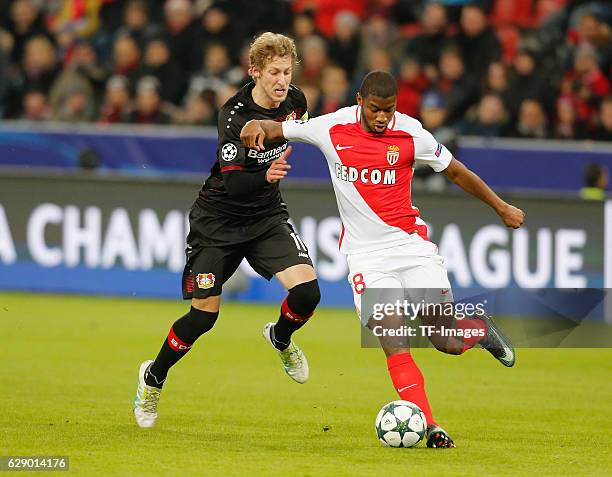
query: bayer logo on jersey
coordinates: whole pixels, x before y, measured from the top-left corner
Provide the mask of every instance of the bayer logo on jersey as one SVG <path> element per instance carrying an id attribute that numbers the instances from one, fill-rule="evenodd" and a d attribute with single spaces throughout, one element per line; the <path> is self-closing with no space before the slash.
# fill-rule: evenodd
<path id="1" fill-rule="evenodd" d="M 223 160 L 228 162 L 233 160 L 237 155 L 237 146 L 232 143 L 227 143 L 221 147 L 221 157 Z"/>

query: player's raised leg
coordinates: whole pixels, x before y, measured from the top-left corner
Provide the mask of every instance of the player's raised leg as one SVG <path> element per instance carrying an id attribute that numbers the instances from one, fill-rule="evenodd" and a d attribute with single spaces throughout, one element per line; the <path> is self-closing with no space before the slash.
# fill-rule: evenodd
<path id="1" fill-rule="evenodd" d="M 261 237 L 249 244 L 246 257 L 251 266 L 262 276 L 268 280 L 275 276 L 288 292 L 281 306 L 280 315 L 276 322 L 267 323 L 263 330 L 263 336 L 274 348 L 282 361 L 285 372 L 298 383 L 303 383 L 308 379 L 309 373 L 308 362 L 303 352 L 292 339 L 292 335 L 308 322 L 320 300 L 320 292 L 316 275 L 306 246 L 290 224 L 286 222 L 277 225 Z"/>
<path id="2" fill-rule="evenodd" d="M 458 336 L 445 337 L 441 332 L 433 333 L 428 337 L 437 350 L 450 354 L 459 355 L 478 345 L 487 350 L 506 367 L 512 367 L 516 360 L 515 350 L 511 341 L 496 325 L 492 318 L 484 312 L 470 317 L 463 317 L 457 318 L 450 314 L 437 315 L 433 314 L 424 314 L 419 317 L 424 325 L 432 326 L 440 330 L 447 329 L 454 329 L 462 332 Z M 444 305 L 452 305 L 450 302 Z"/>
<path id="3" fill-rule="evenodd" d="M 496 359 L 506 367 L 510 367 L 514 366 L 516 359 L 515 350 L 511 341 L 496 325 L 491 317 L 485 313 L 480 315 L 476 315 L 472 318 L 465 318 L 459 319 L 452 317 L 449 323 L 442 325 L 449 329 L 454 328 L 462 331 L 463 337 L 461 340 L 454 339 L 450 340 L 446 340 L 443 344 L 439 345 L 432 338 L 432 342 L 438 350 L 451 354 L 462 354 L 478 345 L 487 350 Z M 440 317 L 434 320 L 437 326 L 448 321 L 448 317 Z M 451 343 L 459 341 L 458 345 Z"/>
<path id="4" fill-rule="evenodd" d="M 442 332 L 429 334 L 429 339 L 438 350 L 450 354 L 459 355 L 478 345 L 487 350 L 505 366 L 510 367 L 515 364 L 515 353 L 514 348 L 509 338 L 505 336 L 488 315 L 475 313 L 471 317 L 461 316 L 456 318 L 452 291 L 442 256 L 437 255 L 437 247 L 429 243 L 423 243 L 422 247 L 429 247 L 431 253 L 425 253 L 420 257 L 411 258 L 412 263 L 405 267 L 401 274 L 403 287 L 411 294 L 411 298 L 415 303 L 422 302 L 432 306 L 419 316 L 423 324 L 433 326 L 440 330 L 447 329 L 454 329 L 462 332 L 456 337 L 452 336 L 448 337 Z M 446 307 L 453 307 L 450 314 L 446 308 L 442 314 L 438 305 Z"/>

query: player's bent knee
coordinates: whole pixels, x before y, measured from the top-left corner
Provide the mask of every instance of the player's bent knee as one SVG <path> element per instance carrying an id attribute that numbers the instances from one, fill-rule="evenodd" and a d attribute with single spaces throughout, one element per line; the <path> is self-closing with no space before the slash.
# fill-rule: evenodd
<path id="1" fill-rule="evenodd" d="M 462 354 L 463 350 L 460 342 L 452 342 L 447 339 L 438 340 L 430 339 L 432 343 L 437 350 L 446 354 L 457 355 Z"/>
<path id="2" fill-rule="evenodd" d="M 310 317 L 319 303 L 321 296 L 317 278 L 313 280 L 299 284 L 289 290 L 289 294 L 286 300 L 288 306 L 294 313 L 304 317 Z"/>
<path id="3" fill-rule="evenodd" d="M 192 343 L 201 335 L 211 330 L 216 322 L 218 316 L 218 312 L 212 312 L 200 310 L 193 307 L 189 310 L 191 311 L 174 323 L 173 328 L 176 334 L 189 343 Z"/>
<path id="4" fill-rule="evenodd" d="M 220 307 L 221 299 L 221 295 L 215 295 L 204 298 L 192 298 L 191 303 L 191 307 L 202 311 L 214 312 L 218 312 Z"/>
<path id="5" fill-rule="evenodd" d="M 197 329 L 200 334 L 206 333 L 212 329 L 218 317 L 218 312 L 212 312 L 200 310 L 192 307 L 189 313 L 189 317 L 192 322 Z"/>

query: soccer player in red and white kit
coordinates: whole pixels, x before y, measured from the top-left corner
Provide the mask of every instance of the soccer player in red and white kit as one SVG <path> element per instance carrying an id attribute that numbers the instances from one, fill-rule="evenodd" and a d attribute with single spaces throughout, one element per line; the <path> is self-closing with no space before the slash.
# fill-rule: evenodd
<path id="1" fill-rule="evenodd" d="M 395 79 L 386 71 L 373 71 L 364 78 L 357 97 L 357 105 L 305 121 L 287 121 L 251 120 L 243 128 L 240 137 L 247 147 L 262 149 L 265 142 L 281 138 L 309 143 L 319 148 L 327 160 L 343 226 L 339 249 L 348 256 L 349 277 L 357 310 L 360 315 L 362 293 L 366 288 L 387 289 L 424 289 L 439 290 L 438 302 L 453 302 L 451 287 L 442 258 L 437 252 L 437 246 L 428 240 L 427 228 L 411 198 L 411 180 L 415 163 L 423 163 L 442 173 L 461 188 L 492 207 L 506 226 L 516 228 L 522 225 L 525 215 L 523 211 L 507 203 L 491 190 L 478 176 L 464 166 L 415 119 L 396 111 L 397 91 Z M 453 439 L 436 423 L 426 396 L 423 376 L 412 357 L 408 343 L 399 344 L 396 340 L 380 337 L 380 342 L 387 356 L 388 369 L 395 388 L 402 399 L 414 402 L 423 410 L 428 424 L 427 447 L 455 447 Z M 460 354 L 479 344 L 506 366 L 511 367 L 515 361 L 514 347 L 486 314 L 472 319 L 454 320 L 453 325 L 466 332 L 461 339 L 435 345 L 439 350 L 452 354 Z M 277 166 L 286 174 L 289 168 L 284 157 Z M 362 325 L 372 327 L 372 317 L 361 316 Z"/>

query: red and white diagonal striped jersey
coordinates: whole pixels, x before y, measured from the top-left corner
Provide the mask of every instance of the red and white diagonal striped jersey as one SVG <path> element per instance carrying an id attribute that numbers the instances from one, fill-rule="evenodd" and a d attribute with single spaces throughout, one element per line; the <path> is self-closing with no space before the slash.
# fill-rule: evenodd
<path id="1" fill-rule="evenodd" d="M 428 164 L 437 172 L 444 170 L 450 163 L 452 156 L 448 149 L 437 142 L 431 134 L 423 128 L 420 122 L 404 114 L 396 112 L 386 131 L 381 134 L 368 133 L 361 126 L 360 107 L 352 106 L 305 121 L 286 121 L 282 123 L 283 133 L 285 139 L 309 143 L 319 148 L 326 158 L 331 176 L 343 227 L 339 248 L 345 254 L 362 253 L 396 246 L 410 241 L 411 234 L 416 233 L 428 241 L 426 224 L 419 216 L 419 210 L 413 206 L 411 198 L 411 184 L 415 162 Z"/>

